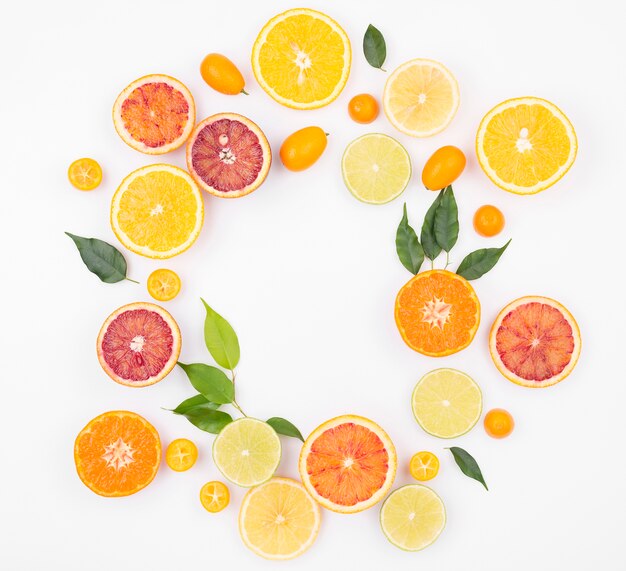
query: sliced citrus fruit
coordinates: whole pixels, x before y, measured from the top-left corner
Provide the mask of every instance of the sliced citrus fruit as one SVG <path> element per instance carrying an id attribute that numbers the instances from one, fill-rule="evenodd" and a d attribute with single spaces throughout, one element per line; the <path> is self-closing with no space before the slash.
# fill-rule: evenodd
<path id="1" fill-rule="evenodd" d="M 423 376 L 415 387 L 412 396 L 412 407 L 416 420 L 425 431 L 434 436 L 442 438 L 454 438 L 466 433 L 474 426 L 479 419 L 482 411 L 482 395 L 480 389 L 473 379 L 463 372 L 448 368 L 442 368 L 430 372 Z"/>
<path id="2" fill-rule="evenodd" d="M 384 134 L 370 133 L 357 138 L 347 146 L 342 159 L 342 170 L 344 182 L 352 194 L 361 201 L 372 204 L 381 204 L 389 202 L 401 194 L 405 189 L 410 181 L 412 169 L 410 158 L 406 150 L 398 141 Z"/>
<path id="3" fill-rule="evenodd" d="M 200 500 L 203 507 L 210 513 L 218 513 L 227 507 L 230 501 L 230 493 L 228 487 L 223 482 L 217 481 L 210 481 L 203 485 L 200 491 Z"/>
<path id="4" fill-rule="evenodd" d="M 355 513 L 371 507 L 383 498 L 391 486 L 395 477 L 397 466 L 397 457 L 393 443 L 383 429 L 371 420 L 356 415 L 343 415 L 327 421 L 314 430 L 305 441 L 300 455 L 299 469 L 302 482 L 312 497 L 324 507 L 340 513 Z"/>
<path id="5" fill-rule="evenodd" d="M 559 108 L 550 102 L 536 97 L 523 97 L 508 100 L 498 105 L 486 114 L 479 126 L 476 139 L 476 152 L 481 167 L 487 176 L 498 186 L 510 192 L 521 194 L 533 194 L 546 189 L 561 179 L 573 164 L 577 151 L 577 138 L 572 124 Z"/>
<path id="6" fill-rule="evenodd" d="M 395 304 L 395 321 L 402 337 L 409 347 L 424 355 L 438 357 L 453 354 L 467 347 L 473 339 L 478 328 L 480 320 L 480 304 L 474 290 L 468 281 L 457 274 L 444 270 L 431 270 L 419 273 L 403 286 L 397 296 Z"/>
<path id="7" fill-rule="evenodd" d="M 127 175 L 113 196 L 111 208 L 111 225 L 116 236 L 125 247 L 138 254 L 152 258 L 168 258 L 179 254 L 189 248 L 196 240 L 202 227 L 204 216 L 204 208 L 201 194 L 194 181 L 188 173 L 175 166 L 163 164 L 156 164 L 140 168 Z"/>
<path id="8" fill-rule="evenodd" d="M 385 85 L 383 97 L 383 108 L 389 120 L 395 128 L 408 135 L 416 137 L 426 137 L 434 135 L 445 129 L 452 120 L 458 108 L 460 99 L 457 81 L 448 69 L 440 63 L 429 59 L 413 59 L 399 66 L 389 77 Z"/>
<path id="9" fill-rule="evenodd" d="M 146 419 L 135 413 L 127 411 L 110 411 L 102 414 L 90 421 L 77 436 L 74 448 L 74 456 L 77 472 L 83 483 L 98 495 L 109 497 L 115 497 L 131 495 L 146 487 L 154 478 L 158 470 L 161 457 L 161 445 L 159 436 L 156 430 Z"/>
<path id="10" fill-rule="evenodd" d="M 83 191 L 89 191 L 98 187 L 102 180 L 102 169 L 98 162 L 90 158 L 81 158 L 72 162 L 68 170 L 68 178 L 71 184 L 76 188 Z"/>
<path id="11" fill-rule="evenodd" d="M 97 339 L 97 355 L 102 368 L 115 381 L 126 386 L 139 387 L 151 385 L 163 379 L 175 367 L 181 348 L 181 337 L 179 327 L 171 315 L 164 309 L 154 304 L 138 302 L 122 306 L 111 314 L 103 324 Z"/>
<path id="12" fill-rule="evenodd" d="M 344 87 L 349 75 L 351 63 L 351 51 L 350 42 L 344 30 L 332 19 L 323 13 L 304 8 L 289 10 L 274 17 L 263 27 L 254 44 L 252 54 L 252 66 L 256 79 L 263 89 L 276 101 L 286 106 L 298 109 L 311 109 L 324 106 L 336 99 Z"/>
<path id="13" fill-rule="evenodd" d="M 233 113 L 221 113 L 206 118 L 196 126 L 188 142 L 186 154 L 187 164 L 189 171 L 199 186 L 211 194 L 219 197 L 234 198 L 244 196 L 252 192 L 262 184 L 268 174 L 271 162 L 271 148 L 263 132 L 255 123 L 243 116 Z"/>
<path id="14" fill-rule="evenodd" d="M 174 271 L 167 269 L 157 269 L 150 274 L 147 281 L 147 288 L 150 295 L 158 301 L 169 301 L 176 297 L 180 291 L 181 287 L 181 282 L 180 278 Z"/>
<path id="15" fill-rule="evenodd" d="M 244 544 L 257 555 L 274 560 L 292 559 L 302 554 L 314 543 L 320 528 L 320 508 L 299 482 L 286 478 L 273 478 L 267 482 L 248 491 L 242 502 L 239 517 L 239 529 Z"/>
<path id="16" fill-rule="evenodd" d="M 436 455 L 428 451 L 420 451 L 413 455 L 410 461 L 409 470 L 412 477 L 419 481 L 427 481 L 433 479 L 438 474 L 440 463 Z"/>
<path id="17" fill-rule="evenodd" d="M 399 488 L 390 494 L 382 506 L 380 514 L 380 521 L 383 532 L 389 541 L 394 545 L 406 551 L 418 551 L 432 544 L 439 536 L 445 527 L 446 519 L 445 507 L 441 499 L 431 488 L 418 484 L 411 484 Z"/>
<path id="18" fill-rule="evenodd" d="M 166 463 L 172 470 L 180 472 L 189 470 L 195 463 L 198 456 L 198 450 L 195 444 L 191 441 L 187 439 L 181 438 L 173 441 L 169 444 L 166 450 Z"/>
<path id="19" fill-rule="evenodd" d="M 195 105 L 192 95 L 185 85 L 168 75 L 154 74 L 135 80 L 120 93 L 113 106 L 113 118 L 115 128 L 123 141 L 136 150 L 153 155 L 166 153 L 179 147 L 188 139 L 195 122 Z"/>
<path id="20" fill-rule="evenodd" d="M 508 304 L 497 316 L 491 329 L 489 343 L 492 358 L 499 371 L 508 379 L 520 385 L 533 388 L 547 387 L 556 384 L 568 376 L 575 367 L 581 351 L 581 340 L 580 331 L 572 314 L 560 303 L 552 299 L 539 296 L 526 296 L 518 299 Z"/>
<path id="21" fill-rule="evenodd" d="M 258 485 L 268 480 L 274 475 L 281 458 L 281 445 L 279 437 L 271 426 L 265 422 L 247 417 L 235 421 L 225 426 L 216 437 L 213 447 L 213 457 L 216 465 L 225 477 L 233 483 L 243 487 L 250 487 Z"/>

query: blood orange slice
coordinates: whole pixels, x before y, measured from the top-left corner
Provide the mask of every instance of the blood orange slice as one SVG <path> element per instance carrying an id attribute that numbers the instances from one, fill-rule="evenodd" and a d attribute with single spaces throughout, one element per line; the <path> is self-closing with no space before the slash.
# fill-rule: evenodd
<path id="1" fill-rule="evenodd" d="M 560 303 L 549 298 L 537 296 L 528 296 L 516 300 L 507 305 L 497 316 L 490 333 L 490 350 L 493 361 L 500 372 L 508 379 L 520 385 L 533 388 L 547 387 L 558 383 L 570 374 L 577 362 L 581 348 L 581 340 L 579 328 L 572 314 Z"/>
<path id="2" fill-rule="evenodd" d="M 299 460 L 299 471 L 303 483 L 312 497 L 324 507 L 340 513 L 355 513 L 371 507 L 384 497 L 393 483 L 397 467 L 397 457 L 393 443 L 383 429 L 375 423 L 363 417 L 351 415 L 344 415 L 327 421 L 314 430 L 304 443 Z"/>
<path id="3" fill-rule="evenodd" d="M 261 185 L 268 173 L 271 162 L 271 148 L 263 132 L 255 123 L 243 116 L 233 113 L 220 113 L 207 118 L 196 126 L 187 145 L 187 163 L 189 172 L 201 188 L 218 197 L 235 198 L 249 194 Z"/>
<path id="4" fill-rule="evenodd" d="M 123 141 L 136 150 L 148 154 L 164 154 L 181 146 L 188 138 L 195 122 L 195 105 L 192 95 L 186 86 L 179 81 L 166 75 L 154 74 L 135 80 L 120 93 L 113 106 L 113 119 L 115 128 Z"/>
<path id="5" fill-rule="evenodd" d="M 139 387 L 151 385 L 163 379 L 175 367 L 181 348 L 181 337 L 179 327 L 173 318 L 167 311 L 155 304 L 138 302 L 126 305 L 113 312 L 105 321 L 100 331 L 97 341 L 97 351 L 99 362 L 106 373 L 115 381 L 126 386 Z"/>

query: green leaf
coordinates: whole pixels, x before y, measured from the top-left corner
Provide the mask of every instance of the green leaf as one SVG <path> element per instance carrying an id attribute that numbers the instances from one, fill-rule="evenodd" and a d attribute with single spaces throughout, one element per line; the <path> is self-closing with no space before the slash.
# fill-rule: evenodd
<path id="1" fill-rule="evenodd" d="M 486 484 L 480 469 L 476 461 L 468 452 L 461 448 L 457 447 L 451 447 L 450 450 L 454 458 L 456 463 L 465 475 L 479 482 L 488 490 L 487 484 Z"/>
<path id="2" fill-rule="evenodd" d="M 222 316 L 217 313 L 202 299 L 204 305 L 206 310 L 206 316 L 204 328 L 205 343 L 211 355 L 220 366 L 232 370 L 237 366 L 240 358 L 240 349 L 237 335 L 231 326 Z"/>
<path id="3" fill-rule="evenodd" d="M 444 191 L 442 189 L 438 194 L 425 216 L 420 236 L 421 244 L 425 254 L 430 260 L 434 260 L 441 252 L 441 247 L 437 242 L 435 235 L 434 225 L 435 219 L 435 214 L 443 198 Z"/>
<path id="4" fill-rule="evenodd" d="M 304 438 L 298 428 L 286 419 L 278 417 L 273 417 L 265 421 L 278 433 L 287 436 L 297 438 L 304 442 Z"/>
<path id="5" fill-rule="evenodd" d="M 171 412 L 178 414 L 185 414 L 189 410 L 193 408 L 199 407 L 203 407 L 209 409 L 216 410 L 220 405 L 216 403 L 212 402 L 207 399 L 202 394 L 198 394 L 183 401 L 174 409 L 171 409 Z"/>
<path id="6" fill-rule="evenodd" d="M 229 414 L 218 410 L 211 410 L 206 408 L 201 405 L 188 410 L 183 414 L 193 425 L 202 430 L 213 434 L 217 434 L 228 424 L 233 420 Z"/>
<path id="7" fill-rule="evenodd" d="M 386 58 L 386 44 L 382 33 L 370 23 L 365 33 L 363 41 L 363 51 L 366 59 L 371 66 L 385 71 L 382 67 Z"/>
<path id="8" fill-rule="evenodd" d="M 423 262 L 424 258 L 424 251 L 418 240 L 417 236 L 414 230 L 408 223 L 406 203 L 404 205 L 403 216 L 397 230 L 396 237 L 396 249 L 400 260 L 404 267 L 414 274 L 418 273 Z"/>
<path id="9" fill-rule="evenodd" d="M 477 250 L 467 255 L 463 260 L 457 269 L 456 273 L 468 280 L 473 280 L 479 278 L 492 269 L 496 264 L 505 250 L 506 250 L 511 241 L 510 239 L 502 248 L 486 248 Z"/>
<path id="10" fill-rule="evenodd" d="M 458 210 L 452 187 L 448 186 L 443 192 L 441 202 L 437 208 L 434 219 L 434 235 L 439 246 L 446 252 L 449 252 L 457 242 L 459 230 L 458 215 Z"/>
<path id="11" fill-rule="evenodd" d="M 234 386 L 232 382 L 223 371 L 215 367 L 200 363 L 190 364 L 184 364 L 178 361 L 178 364 L 186 373 L 192 385 L 200 394 L 213 403 L 220 404 L 224 404 L 231 403 L 234 398 Z"/>
<path id="12" fill-rule="evenodd" d="M 101 281 L 107 283 L 116 283 L 126 279 L 127 265 L 125 258 L 115 247 L 101 240 L 94 238 L 86 238 L 65 232 L 74 242 L 86 267 L 93 273 L 98 276 Z"/>

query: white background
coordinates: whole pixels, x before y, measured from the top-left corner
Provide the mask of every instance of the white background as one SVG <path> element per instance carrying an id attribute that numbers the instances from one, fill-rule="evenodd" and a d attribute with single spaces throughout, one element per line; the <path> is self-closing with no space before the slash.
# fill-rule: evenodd
<path id="1" fill-rule="evenodd" d="M 255 83 L 248 60 L 255 36 L 267 19 L 294 4 L 284 1 L 15 2 L 4 9 L 0 48 L 2 60 L 0 231 L 2 235 L 1 398 L 0 568 L 8 570 L 223 569 L 417 568 L 445 570 L 624 569 L 623 537 L 626 521 L 624 442 L 624 287 L 623 283 L 625 120 L 624 37 L 619 2 L 465 1 L 452 2 L 314 1 L 308 5 L 328 12 L 345 27 L 353 46 L 353 70 L 343 94 L 328 108 L 310 112 L 293 111 L 275 104 Z M 172 407 L 193 392 L 179 369 L 155 387 L 132 390 L 109 381 L 97 362 L 93 344 L 103 319 L 120 304 L 149 299 L 144 285 L 149 272 L 163 266 L 177 270 L 183 281 L 182 294 L 166 306 L 182 326 L 184 362 L 209 360 L 202 338 L 202 296 L 234 324 L 242 346 L 237 399 L 250 415 L 288 417 L 306 433 L 335 414 L 358 413 L 378 421 L 392 436 L 400 457 L 396 485 L 409 482 L 407 462 L 417 450 L 430 449 L 441 458 L 441 473 L 431 484 L 447 504 L 448 524 L 439 541 L 421 553 L 402 553 L 386 541 L 378 526 L 378 507 L 351 517 L 324 512 L 322 530 L 314 547 L 300 559 L 284 564 L 265 562 L 246 550 L 237 533 L 237 512 L 244 491 L 232 487 L 232 504 L 219 515 L 209 515 L 198 503 L 201 484 L 220 477 L 210 457 L 211 437 L 159 407 Z M 206 197 L 206 220 L 201 236 L 191 251 L 164 263 L 127 254 L 130 276 L 142 282 L 105 285 L 86 270 L 64 230 L 116 242 L 108 223 L 109 202 L 117 185 L 130 170 L 157 161 L 127 148 L 114 131 L 109 110 L 118 92 L 133 79 L 148 73 L 169 73 L 186 83 L 195 95 L 199 119 L 219 111 L 240 111 L 262 125 L 276 154 L 283 138 L 297 128 L 316 123 L 331 133 L 326 153 L 309 172 L 288 173 L 276 159 L 265 184 L 252 195 L 234 202 Z M 462 235 L 452 255 L 455 266 L 470 250 L 514 240 L 496 268 L 474 284 L 483 305 L 483 320 L 474 343 L 466 351 L 442 360 L 425 358 L 405 347 L 392 320 L 395 294 L 410 276 L 395 257 L 394 238 L 404 199 L 415 228 L 435 195 L 422 189 L 418 174 L 430 153 L 444 144 L 458 144 L 468 155 L 468 167 L 456 186 Z M 499 101 L 532 94 L 553 100 L 572 119 L 581 144 L 576 164 L 559 184 L 536 197 L 518 197 L 499 190 L 480 172 L 472 146 L 479 119 Z M 94 495 L 77 479 L 72 457 L 75 434 L 95 415 L 119 407 L 139 412 L 157 427 L 165 444 L 175 437 L 191 437 L 200 447 L 199 463 L 187 473 L 173 473 L 164 464 L 152 486 L 129 498 L 107 499 Z M 514 298 L 529 294 L 547 295 L 562 301 L 578 319 L 583 335 L 583 355 L 574 373 L 556 388 L 534 391 L 512 385 L 498 374 L 487 352 L 488 328 L 499 309 Z M 345 108 L 351 96 L 364 91 L 381 97 L 386 74 L 368 66 L 361 51 L 362 34 L 371 21 L 384 33 L 388 44 L 387 70 L 417 56 L 443 61 L 459 79 L 462 106 L 447 131 L 428 140 L 411 139 L 395 132 L 383 115 L 370 127 L 350 122 Z M 473 376 L 483 389 L 485 410 L 498 406 L 512 411 L 517 423 L 513 436 L 500 442 L 488 438 L 480 425 L 456 442 L 477 457 L 491 491 L 460 474 L 443 442 L 425 435 L 410 412 L 410 391 L 423 373 L 440 366 L 458 367 Z M 414 178 L 402 198 L 380 207 L 358 203 L 342 186 L 339 159 L 348 141 L 371 130 L 391 134 L 406 145 L 414 165 Z M 223 97 L 204 84 L 197 70 L 203 55 L 214 50 L 227 54 L 243 70 L 250 96 Z M 105 172 L 102 186 L 89 194 L 74 190 L 65 178 L 68 164 L 82 155 L 97 158 Z M 486 202 L 499 206 L 508 219 L 502 236 L 489 240 L 477 236 L 470 225 L 474 210 Z M 285 440 L 280 475 L 297 476 L 298 442 Z M 163 159 L 184 167 L 182 148 Z"/>

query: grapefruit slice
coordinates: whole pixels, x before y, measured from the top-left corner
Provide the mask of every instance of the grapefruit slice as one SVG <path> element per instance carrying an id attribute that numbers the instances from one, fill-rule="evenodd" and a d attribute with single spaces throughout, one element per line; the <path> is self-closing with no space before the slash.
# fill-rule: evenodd
<path id="1" fill-rule="evenodd" d="M 161 442 L 157 431 L 147 420 L 135 413 L 127 411 L 113 411 L 104 413 L 90 421 L 77 436 L 74 448 L 74 457 L 77 472 L 82 482 L 95 493 L 107 497 L 117 497 L 131 495 L 146 487 L 154 478 L 159 468 L 161 457 Z"/>
<path id="2" fill-rule="evenodd" d="M 236 198 L 249 194 L 261 185 L 268 173 L 271 162 L 271 148 L 262 130 L 252 121 L 241 115 L 233 113 L 221 113 L 206 118 L 196 126 L 188 142 L 186 155 L 189 172 L 200 187 L 217 197 Z"/>
<path id="3" fill-rule="evenodd" d="M 97 355 L 102 368 L 113 380 L 123 385 L 133 387 L 142 387 L 154 384 L 163 379 L 174 367 L 180 354 L 181 338 L 179 327 L 171 315 L 157 304 L 138 302 L 126 305 L 113 312 L 103 324 L 97 339 Z"/>
<path id="4" fill-rule="evenodd" d="M 371 420 L 356 415 L 344 415 L 332 419 L 324 423 L 314 430 L 304 443 L 300 456 L 299 465 L 300 476 L 304 485 L 313 498 L 325 508 L 341 513 L 355 513 L 371 507 L 383 498 L 391 486 L 395 477 L 397 466 L 397 457 L 393 443 L 383 429 Z"/>
<path id="5" fill-rule="evenodd" d="M 568 376 L 575 367 L 581 351 L 581 340 L 580 331 L 574 317 L 563 305 L 552 299 L 539 296 L 526 296 L 518 299 L 508 304 L 498 315 L 491 329 L 489 343 L 491 356 L 498 370 L 509 380 L 520 385 L 533 388 L 539 388 L 554 385 Z"/>
<path id="6" fill-rule="evenodd" d="M 113 106 L 113 119 L 115 128 L 123 141 L 136 150 L 151 155 L 164 154 L 181 146 L 188 138 L 195 122 L 195 105 L 192 95 L 186 86 L 179 81 L 167 75 L 153 74 L 135 80 L 120 93 Z"/>

